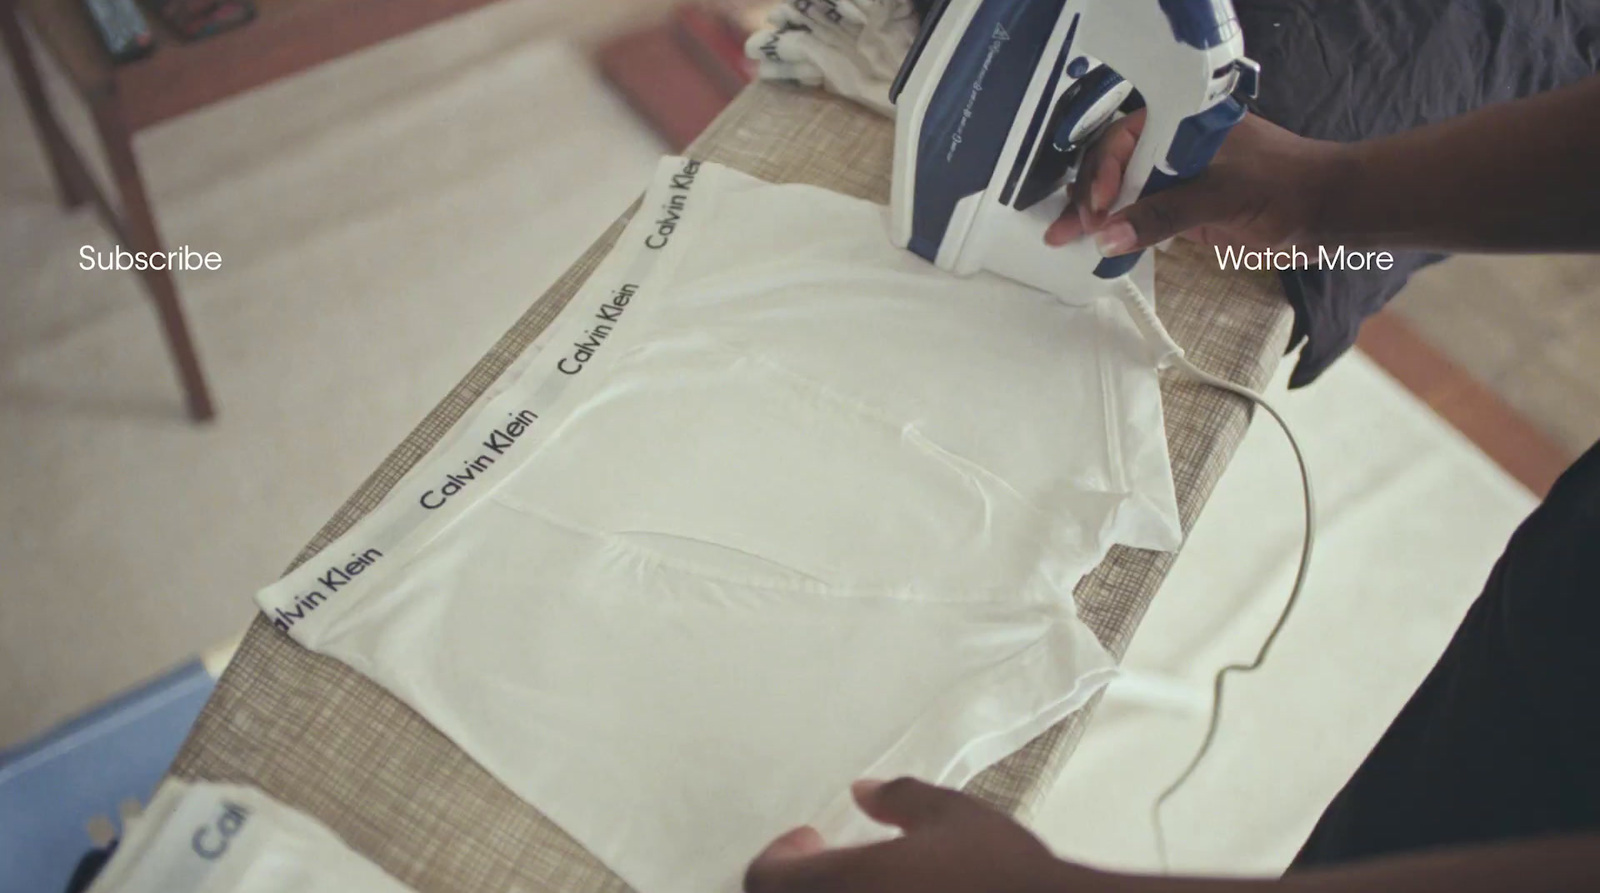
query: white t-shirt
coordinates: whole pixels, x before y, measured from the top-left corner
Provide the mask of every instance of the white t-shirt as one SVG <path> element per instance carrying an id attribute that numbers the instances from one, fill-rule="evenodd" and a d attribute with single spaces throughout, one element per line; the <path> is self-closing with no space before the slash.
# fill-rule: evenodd
<path id="1" fill-rule="evenodd" d="M 1076 615 L 1071 589 L 1114 543 L 1172 550 L 1180 540 L 1152 351 L 1118 302 L 1086 294 L 1079 307 L 997 277 L 955 278 L 888 244 L 882 207 L 812 187 L 769 184 L 718 166 L 668 157 L 618 245 L 495 395 L 407 476 L 375 511 L 319 556 L 257 597 L 266 615 L 305 646 L 336 657 L 387 687 L 643 893 L 735 891 L 745 863 L 777 832 L 809 822 L 840 843 L 880 833 L 849 806 L 850 780 L 906 774 L 958 786 L 1083 704 L 1113 673 L 1112 660 Z"/>

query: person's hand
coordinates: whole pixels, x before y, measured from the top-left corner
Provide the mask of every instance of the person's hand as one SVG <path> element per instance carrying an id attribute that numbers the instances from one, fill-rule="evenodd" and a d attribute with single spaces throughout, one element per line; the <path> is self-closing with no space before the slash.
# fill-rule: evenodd
<path id="1" fill-rule="evenodd" d="M 827 849 L 816 829 L 805 826 L 789 831 L 772 842 L 750 865 L 743 882 L 746 893 L 1033 893 L 1094 890 L 1096 885 L 1086 883 L 1101 873 L 1059 860 L 1033 835 L 1009 817 L 964 794 L 906 777 L 888 782 L 858 782 L 851 789 L 859 808 L 876 821 L 903 829 L 902 838 L 860 847 Z"/>
<path id="2" fill-rule="evenodd" d="M 1252 249 L 1278 248 L 1290 244 L 1317 244 L 1322 237 L 1321 218 L 1330 191 L 1337 189 L 1346 156 L 1344 145 L 1302 138 L 1253 114 L 1246 115 L 1229 134 L 1210 166 L 1192 181 L 1142 199 L 1111 216 L 1106 211 L 1115 200 L 1145 120 L 1143 109 L 1114 123 L 1092 147 L 1082 166 L 1076 198 L 1046 232 L 1046 243 L 1057 246 L 1091 235 L 1105 256 L 1115 256 L 1148 247 L 1180 235 L 1207 245 L 1237 245 Z"/>

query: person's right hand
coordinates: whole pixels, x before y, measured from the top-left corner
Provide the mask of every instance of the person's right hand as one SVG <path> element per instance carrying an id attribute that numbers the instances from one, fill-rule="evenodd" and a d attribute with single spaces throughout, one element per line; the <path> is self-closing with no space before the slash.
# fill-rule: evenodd
<path id="1" fill-rule="evenodd" d="M 1337 189 L 1347 152 L 1343 145 L 1300 137 L 1251 113 L 1232 129 L 1210 166 L 1194 180 L 1140 200 L 1114 214 L 1108 214 L 1109 205 L 1114 202 L 1145 121 L 1143 110 L 1116 121 L 1091 149 L 1083 164 L 1075 199 L 1045 233 L 1045 242 L 1056 247 L 1092 235 L 1103 255 L 1110 257 L 1143 249 L 1180 235 L 1208 245 L 1236 245 L 1253 249 L 1276 248 L 1290 244 L 1316 244 L 1323 238 L 1322 217 L 1331 190 Z"/>
<path id="2" fill-rule="evenodd" d="M 829 849 L 815 829 L 805 825 L 779 836 L 749 865 L 744 882 L 745 893 L 1045 893 L 1103 893 L 1126 890 L 1113 875 L 1062 861 L 1014 819 L 965 794 L 907 777 L 887 782 L 858 781 L 851 789 L 857 804 L 872 820 L 902 829 L 901 837 L 870 845 Z"/>

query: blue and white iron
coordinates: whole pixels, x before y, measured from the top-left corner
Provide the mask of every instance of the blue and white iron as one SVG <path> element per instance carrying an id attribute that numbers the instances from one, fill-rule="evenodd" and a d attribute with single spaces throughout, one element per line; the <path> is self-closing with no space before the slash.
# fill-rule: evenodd
<path id="1" fill-rule="evenodd" d="M 1229 0 L 943 0 L 930 11 L 890 93 L 896 105 L 896 135 L 890 210 L 892 240 L 942 268 L 963 275 L 982 268 L 1070 300 L 1091 298 L 1085 277 L 1115 279 L 1133 270 L 1138 254 L 1103 259 L 1090 239 L 1055 249 L 1043 243 L 1044 232 L 1064 209 L 1085 151 L 1119 112 L 1145 106 L 1148 116 L 1113 209 L 1197 175 L 1208 165 L 1230 129 L 1245 113 L 1234 92 L 1254 95 L 1260 68 L 1245 56 L 1240 27 Z"/>
<path id="2" fill-rule="evenodd" d="M 1225 674 L 1259 668 L 1292 612 L 1304 585 L 1314 542 L 1314 496 L 1304 457 L 1281 414 L 1258 393 L 1196 367 L 1162 325 L 1148 293 L 1133 277 L 1139 254 L 1103 258 L 1090 239 L 1058 248 L 1045 245 L 1044 232 L 1065 208 L 1085 152 L 1119 112 L 1133 111 L 1142 100 L 1148 116 L 1112 210 L 1201 174 L 1245 110 L 1234 93 L 1255 94 L 1260 68 L 1244 56 L 1241 29 L 1229 0 L 943 0 L 930 13 L 890 92 L 898 110 L 889 224 L 893 242 L 956 274 L 985 269 L 1076 303 L 1120 296 L 1136 324 L 1164 349 L 1162 360 L 1198 380 L 1257 402 L 1284 428 L 1300 468 L 1305 504 L 1305 538 L 1293 589 L 1277 621 L 1251 664 L 1229 664 L 1214 676 L 1212 710 L 1204 742 L 1181 775 L 1156 800 L 1151 811 L 1163 865 L 1166 851 L 1160 820 L 1160 808 L 1189 778 L 1215 739 Z"/>

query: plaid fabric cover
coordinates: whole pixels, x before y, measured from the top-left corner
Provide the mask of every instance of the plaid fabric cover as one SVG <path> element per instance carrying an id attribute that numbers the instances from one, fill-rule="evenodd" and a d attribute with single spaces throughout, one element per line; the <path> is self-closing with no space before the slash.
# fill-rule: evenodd
<path id="1" fill-rule="evenodd" d="M 258 616 L 171 769 L 175 775 L 251 784 L 325 822 L 357 850 L 418 891 L 622 891 L 628 887 L 531 806 L 506 789 L 427 722 L 372 681 L 336 661 L 303 649 Z M 687 152 L 774 181 L 805 182 L 881 203 L 888 199 L 893 127 L 877 114 L 818 92 L 762 83 L 748 87 Z M 1184 243 L 1162 257 L 1158 266 L 1159 313 L 1199 366 L 1259 389 L 1269 378 L 1287 341 L 1291 316 L 1274 276 L 1222 273 L 1210 255 Z M 380 502 L 392 486 L 484 395 L 573 295 L 620 233 L 626 214 L 569 268 L 394 450 L 302 551 L 293 564 L 307 560 Z M 1167 432 L 1185 530 L 1192 525 L 1247 427 L 1250 412 L 1243 400 L 1172 378 L 1163 382 Z M 1122 655 L 1173 559 L 1170 555 L 1118 547 L 1076 591 L 1082 617 L 1115 655 Z M 968 790 L 1024 818 L 1052 782 L 1082 733 L 1091 704 L 973 781 Z"/>

